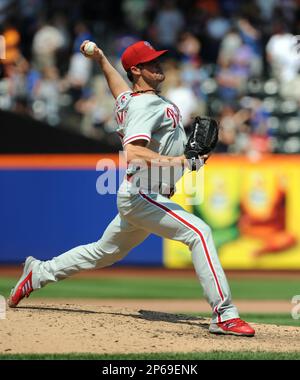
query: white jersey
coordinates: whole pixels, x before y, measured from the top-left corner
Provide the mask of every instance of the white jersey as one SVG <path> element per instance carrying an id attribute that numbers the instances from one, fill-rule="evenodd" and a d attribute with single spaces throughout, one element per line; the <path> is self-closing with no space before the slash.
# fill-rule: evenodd
<path id="1" fill-rule="evenodd" d="M 145 140 L 149 149 L 162 155 L 171 156 L 179 156 L 183 154 L 187 139 L 179 109 L 176 105 L 165 98 L 155 94 L 138 94 L 128 91 L 119 95 L 116 101 L 115 110 L 115 116 L 118 127 L 117 131 L 121 139 L 124 146 L 136 140 Z M 170 174 L 170 168 L 164 168 L 160 170 L 160 178 L 158 182 L 172 188 L 180 177 L 184 174 L 181 168 L 172 169 L 172 174 Z M 149 179 L 149 169 L 142 169 L 135 165 L 129 164 L 127 171 L 128 175 L 139 173 L 140 179 L 146 172 Z M 151 179 L 151 188 L 153 192 L 155 178 L 152 170 Z M 149 191 L 150 186 L 146 186 Z M 154 192 L 160 192 L 158 189 Z"/>
<path id="2" fill-rule="evenodd" d="M 237 310 L 231 301 L 231 293 L 215 247 L 210 227 L 198 217 L 190 213 L 176 203 L 172 201 L 161 186 L 162 182 L 159 177 L 157 193 L 150 187 L 151 194 L 142 187 L 127 179 L 123 181 L 117 199 L 118 213 L 108 226 L 100 239 L 96 242 L 78 246 L 48 261 L 42 261 L 29 257 L 26 261 L 23 274 L 13 290 L 9 299 L 9 306 L 15 307 L 25 295 L 50 283 L 64 279 L 82 270 L 101 268 L 112 265 L 127 255 L 132 249 L 140 244 L 152 233 L 158 236 L 184 243 L 191 251 L 191 255 L 198 278 L 202 285 L 204 293 L 212 309 L 212 317 L 209 332 L 253 336 L 255 332 L 250 326 L 240 323 Z M 118 122 L 118 130 L 122 137 L 124 145 L 138 139 L 146 140 L 150 149 L 165 155 L 183 155 L 186 137 L 177 107 L 165 99 L 156 95 L 148 95 L 132 96 L 129 92 L 123 94 L 117 99 L 116 110 L 116 115 Z M 129 171 L 135 170 L 136 175 L 131 175 L 130 179 L 135 180 L 144 170 L 130 165 Z M 228 324 L 221 323 L 229 320 L 238 321 Z"/>

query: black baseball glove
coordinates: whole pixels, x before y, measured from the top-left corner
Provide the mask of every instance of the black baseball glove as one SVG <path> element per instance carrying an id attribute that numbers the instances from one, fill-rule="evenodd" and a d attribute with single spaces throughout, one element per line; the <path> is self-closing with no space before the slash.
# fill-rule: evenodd
<path id="1" fill-rule="evenodd" d="M 218 141 L 219 124 L 216 120 L 209 117 L 199 117 L 199 116 L 194 119 L 192 126 L 192 132 L 189 138 L 185 148 L 184 155 L 188 159 L 190 170 L 198 170 L 199 166 L 199 157 L 207 154 L 211 152 L 215 147 Z"/>

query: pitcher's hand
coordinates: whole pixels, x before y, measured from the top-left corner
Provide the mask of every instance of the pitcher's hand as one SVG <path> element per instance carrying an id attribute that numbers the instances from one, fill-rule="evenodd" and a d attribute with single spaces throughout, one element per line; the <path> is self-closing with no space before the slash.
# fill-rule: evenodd
<path id="1" fill-rule="evenodd" d="M 80 52 L 87 58 L 90 58 L 97 61 L 101 61 L 104 57 L 104 54 L 102 50 L 95 44 L 94 50 L 93 54 L 87 54 L 84 49 L 87 43 L 91 42 L 93 41 L 86 40 L 81 44 L 80 48 Z"/>

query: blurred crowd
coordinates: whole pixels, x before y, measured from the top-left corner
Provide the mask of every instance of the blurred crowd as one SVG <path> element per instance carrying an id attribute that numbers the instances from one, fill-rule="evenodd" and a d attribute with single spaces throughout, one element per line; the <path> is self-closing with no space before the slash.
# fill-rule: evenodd
<path id="1" fill-rule="evenodd" d="M 92 138 L 114 141 L 117 147 L 119 143 L 117 136 L 113 132 L 116 126 L 113 116 L 114 101 L 108 90 L 103 76 L 96 64 L 82 56 L 78 50 L 83 40 L 89 39 L 95 41 L 104 51 L 115 66 L 125 74 L 120 64 L 120 56 L 127 46 L 141 39 L 149 40 L 157 49 L 169 49 L 163 63 L 167 77 L 161 92 L 180 107 L 185 127 L 188 131 L 192 116 L 197 114 L 215 116 L 220 122 L 220 142 L 216 151 L 255 155 L 269 152 L 300 153 L 300 0 L 255 0 L 249 1 L 227 0 L 103 0 L 99 1 L 81 0 L 0 0 L 0 27 L 1 41 L 5 41 L 5 57 L 0 49 L 1 64 L 0 69 L 0 108 L 26 114 L 58 128 L 62 126 L 72 129 Z"/>

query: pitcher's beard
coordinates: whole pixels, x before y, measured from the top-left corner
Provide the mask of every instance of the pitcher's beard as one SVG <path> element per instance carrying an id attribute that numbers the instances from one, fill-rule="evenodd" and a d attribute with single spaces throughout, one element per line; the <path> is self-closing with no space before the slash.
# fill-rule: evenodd
<path id="1" fill-rule="evenodd" d="M 148 86 L 150 86 L 152 88 L 156 89 L 161 86 L 162 83 L 165 79 L 165 75 L 162 73 L 154 73 L 156 74 L 151 76 L 153 77 L 149 78 L 144 78 L 144 79 Z"/>

